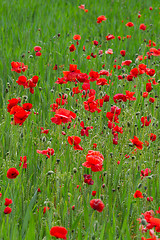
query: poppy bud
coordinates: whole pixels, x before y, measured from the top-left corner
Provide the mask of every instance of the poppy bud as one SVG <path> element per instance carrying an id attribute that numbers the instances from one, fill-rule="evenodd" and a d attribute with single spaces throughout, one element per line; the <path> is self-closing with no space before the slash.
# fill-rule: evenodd
<path id="1" fill-rule="evenodd" d="M 48 171 L 48 173 L 46 174 L 51 175 L 55 173 L 52 171 Z"/>

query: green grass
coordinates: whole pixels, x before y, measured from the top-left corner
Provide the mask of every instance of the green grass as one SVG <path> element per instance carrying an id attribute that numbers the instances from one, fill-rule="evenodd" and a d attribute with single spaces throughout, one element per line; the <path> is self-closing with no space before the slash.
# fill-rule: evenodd
<path id="1" fill-rule="evenodd" d="M 123 60 L 132 60 L 132 65 L 123 67 L 125 75 L 130 73 L 130 69 L 139 65 L 135 60 L 138 54 L 145 56 L 149 49 L 146 45 L 150 39 L 157 44 L 156 49 L 160 48 L 159 29 L 160 22 L 159 7 L 156 0 L 136 1 L 115 0 L 83 1 L 61 0 L 9 1 L 1 0 L 0 5 L 0 110 L 0 191 L 3 195 L 0 199 L 0 239 L 9 240 L 22 239 L 26 240 L 35 239 L 54 239 L 49 232 L 52 226 L 63 226 L 68 230 L 67 239 L 82 240 L 101 239 L 117 239 L 122 240 L 141 239 L 142 234 L 139 230 L 139 224 L 137 220 L 141 214 L 149 210 L 157 210 L 160 205 L 159 151 L 158 122 L 160 117 L 159 110 L 159 101 L 157 97 L 154 103 L 149 103 L 149 98 L 160 94 L 159 85 L 153 85 L 153 89 L 146 100 L 141 95 L 149 78 L 146 74 L 138 76 L 133 82 L 129 82 L 124 79 L 118 80 L 117 76 L 123 74 L 121 70 L 113 69 L 114 59 L 120 65 Z M 88 74 L 92 70 L 99 72 L 104 64 L 106 70 L 112 71 L 112 76 L 108 78 L 113 85 L 98 87 L 95 82 L 91 82 L 91 88 L 96 90 L 96 99 L 101 98 L 106 92 L 110 97 L 110 101 L 104 104 L 100 113 L 91 113 L 85 110 L 83 104 L 87 99 L 81 98 L 81 94 L 71 96 L 71 90 L 75 85 L 72 81 L 61 86 L 54 83 L 58 78 L 63 76 L 63 71 L 68 71 L 70 64 L 77 64 L 78 69 Z M 118 145 L 113 145 L 111 130 L 107 127 L 108 121 L 106 114 L 114 103 L 113 96 L 117 93 L 125 94 L 125 90 L 134 91 L 137 101 L 115 104 L 123 109 L 119 117 L 119 126 L 123 126 L 124 133 L 119 135 Z M 68 104 L 63 107 L 77 113 L 77 118 L 71 122 L 71 128 L 67 129 L 68 124 L 59 127 L 50 120 L 54 115 L 49 106 L 54 103 L 59 93 L 66 93 L 68 97 Z M 22 126 L 10 124 L 12 116 L 7 112 L 8 99 L 21 97 L 21 103 L 29 102 L 33 104 L 32 114 L 28 117 Z M 94 172 L 82 166 L 89 149 L 93 149 L 93 143 L 97 143 L 97 150 L 104 155 L 103 172 Z M 33 95 L 26 89 L 16 83 L 19 76 L 24 74 L 28 79 L 35 75 L 39 76 L 39 81 Z M 136 135 L 142 142 L 149 141 L 149 133 L 154 133 L 158 136 L 156 142 L 151 142 L 149 147 L 144 146 L 142 150 L 137 150 L 137 154 L 132 153 L 134 148 L 129 146 L 130 140 Z M 152 57 L 143 61 L 148 67 L 156 70 L 155 81 L 159 80 L 160 73 L 159 66 L 159 57 Z M 72 135 L 81 137 L 83 151 L 76 151 L 68 144 L 67 137 Z M 18 61 L 28 65 L 28 70 L 22 74 L 11 72 L 11 61 Z M 103 212 L 96 212 L 90 206 L 89 201 L 95 198 L 101 198 L 105 205 Z M 132 196 L 138 188 L 139 183 L 143 183 L 139 190 L 147 196 L 153 196 L 153 202 L 149 202 L 145 199 L 136 199 Z M 89 130 L 89 138 L 80 136 L 80 124 L 83 119 L 85 126 L 93 126 L 93 130 Z M 43 150 L 50 146 L 56 152 L 49 160 L 43 155 L 39 155 L 36 150 Z M 6 178 L 7 170 L 12 167 L 17 168 L 21 174 L 14 180 Z M 7 215 L 3 214 L 5 198 L 11 198 L 13 202 L 11 206 L 12 212 Z M 72 37 L 76 34 L 82 35 L 75 52 L 69 52 L 69 46 L 75 42 Z M 151 115 L 152 123 L 147 127 L 141 128 L 141 117 Z M 140 179 L 140 171 L 150 167 L 152 178 Z M 91 186 L 84 183 L 83 174 L 91 174 L 95 184 Z M 26 170 L 19 167 L 20 156 L 26 156 L 28 165 Z M 35 57 L 34 46 L 42 46 L 42 56 Z M 97 17 L 101 15 L 106 15 L 107 21 L 97 24 Z M 48 135 L 41 134 L 40 126 L 50 130 Z M 114 35 L 115 39 L 107 42 L 105 37 L 110 33 Z M 89 12 L 87 13 L 77 7 L 84 3 Z M 146 31 L 139 30 L 139 24 L 144 23 L 147 27 Z M 129 28 L 124 25 L 131 20 L 134 24 L 134 28 Z M 106 55 L 104 51 L 113 48 L 114 55 Z M 131 38 L 119 41 L 116 36 L 126 37 L 131 34 Z M 97 54 L 97 58 L 85 59 L 91 53 Z M 97 40 L 102 47 L 93 46 L 92 40 Z M 121 49 L 126 50 L 126 56 L 122 58 L 120 54 Z M 51 209 L 43 215 L 43 209 L 46 205 Z M 97 191 L 96 197 L 91 196 L 93 189 Z M 98 53 L 101 48 L 104 53 L 101 58 Z M 58 71 L 53 71 L 54 65 L 58 64 Z M 139 10 L 142 18 L 137 18 Z M 124 158 L 126 154 L 130 155 L 129 159 Z M 65 136 L 61 134 L 62 130 L 66 132 Z M 86 52 L 82 49 L 85 44 Z M 35 116 L 34 111 L 40 113 Z M 75 211 L 71 209 L 75 204 Z M 53 174 L 47 175 L 50 170 Z M 78 83 L 80 90 L 82 84 Z M 148 10 L 151 5 L 153 10 Z M 36 192 L 39 187 L 41 192 Z M 73 172 L 76 167 L 77 173 Z M 116 161 L 120 161 L 119 166 Z M 101 184 L 105 184 L 104 189 Z M 81 188 L 77 188 L 78 184 Z"/>

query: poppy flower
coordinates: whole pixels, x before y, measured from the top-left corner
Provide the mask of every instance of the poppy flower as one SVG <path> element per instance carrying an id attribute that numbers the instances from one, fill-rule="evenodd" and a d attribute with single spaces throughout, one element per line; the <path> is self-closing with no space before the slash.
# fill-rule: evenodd
<path id="1" fill-rule="evenodd" d="M 77 136 L 68 136 L 68 140 L 67 138 L 69 144 L 74 146 L 72 147 L 76 150 L 83 150 L 83 148 L 78 144 L 81 142 L 81 138 Z"/>
<path id="2" fill-rule="evenodd" d="M 49 159 L 51 155 L 52 156 L 54 153 L 54 149 L 52 148 L 47 148 L 47 150 L 37 150 L 37 153 L 39 154 L 46 155 Z"/>
<path id="3" fill-rule="evenodd" d="M 137 77 L 139 74 L 139 70 L 136 68 L 132 68 L 134 69 L 131 69 L 130 73 L 133 77 L 137 78 Z"/>
<path id="4" fill-rule="evenodd" d="M 128 75 L 127 77 L 127 81 L 132 81 L 133 79 L 133 75 Z"/>
<path id="5" fill-rule="evenodd" d="M 66 228 L 59 226 L 56 226 L 52 227 L 50 231 L 50 235 L 55 237 L 58 238 L 63 239 L 67 239 L 66 234 L 67 236 L 67 232 L 68 232 Z"/>
<path id="6" fill-rule="evenodd" d="M 84 182 L 88 184 L 89 185 L 93 185 L 94 183 L 94 181 L 92 179 L 92 175 L 88 174 L 90 175 L 86 174 L 85 174 L 83 175 L 84 179 Z"/>
<path id="7" fill-rule="evenodd" d="M 96 85 L 102 85 L 100 86 L 108 85 L 107 81 L 108 80 L 104 78 L 100 78 L 96 81 Z"/>
<path id="8" fill-rule="evenodd" d="M 113 50 L 111 49 L 107 49 L 109 50 L 105 51 L 106 54 L 111 54 L 109 55 L 113 54 Z"/>
<path id="9" fill-rule="evenodd" d="M 72 45 L 69 47 L 70 52 L 72 52 L 76 51 L 76 46 L 75 48 L 74 44 L 70 44 Z"/>
<path id="10" fill-rule="evenodd" d="M 143 125 L 142 126 L 142 127 L 147 126 L 149 126 L 151 122 L 151 118 L 148 122 L 147 117 L 141 117 L 141 121 Z"/>
<path id="11" fill-rule="evenodd" d="M 127 100 L 127 99 L 126 95 L 119 93 L 115 95 L 114 95 L 113 99 L 115 103 L 119 102 L 123 102 L 121 101 L 126 102 Z"/>
<path id="12" fill-rule="evenodd" d="M 52 118 L 51 119 L 52 122 L 58 125 L 62 125 L 60 124 L 65 123 L 71 122 L 71 120 L 76 118 L 76 114 L 71 111 L 61 108 L 57 109 L 55 112 L 55 116 Z"/>
<path id="13" fill-rule="evenodd" d="M 28 111 L 34 106 L 30 103 L 26 103 L 22 105 L 23 109 L 27 111 Z"/>
<path id="14" fill-rule="evenodd" d="M 146 25 L 144 24 L 140 24 L 140 25 L 139 29 L 144 31 L 145 29 L 146 31 Z"/>
<path id="15" fill-rule="evenodd" d="M 90 204 L 91 208 L 92 208 L 97 211 L 100 212 L 102 212 L 105 206 L 103 202 L 101 201 L 103 200 L 97 199 L 92 199 L 90 202 Z"/>
<path id="16" fill-rule="evenodd" d="M 19 124 L 21 126 L 28 117 L 31 112 L 27 112 L 22 108 L 21 110 L 16 112 L 14 115 L 14 122 L 15 124 Z"/>
<path id="17" fill-rule="evenodd" d="M 130 101 L 135 101 L 136 99 L 136 98 L 132 96 L 136 93 L 135 92 L 131 92 L 126 90 L 126 98 Z"/>
<path id="18" fill-rule="evenodd" d="M 155 74 L 155 70 L 154 69 L 150 69 L 146 68 L 145 71 L 146 74 L 150 76 L 153 76 Z"/>
<path id="19" fill-rule="evenodd" d="M 10 168 L 7 172 L 7 178 L 11 179 L 15 179 L 19 174 L 18 170 L 15 168 Z"/>
<path id="20" fill-rule="evenodd" d="M 21 167 L 26 169 L 27 167 L 27 157 L 25 156 L 22 158 L 20 155 L 20 162 L 19 166 L 21 166 L 23 162 L 23 167 Z"/>
<path id="21" fill-rule="evenodd" d="M 151 170 L 148 168 L 144 169 L 146 170 L 141 170 L 141 174 L 140 177 L 141 175 L 141 180 L 145 177 L 149 175 L 150 172 L 151 174 Z"/>
<path id="22" fill-rule="evenodd" d="M 78 35 L 74 35 L 73 38 L 75 40 L 81 40 L 81 36 L 77 34 Z"/>
<path id="23" fill-rule="evenodd" d="M 84 167 L 91 168 L 92 171 L 95 172 L 101 171 L 102 169 L 103 162 L 104 158 L 102 154 L 98 151 L 89 150 L 87 155 L 86 156 L 86 162 L 82 164 Z"/>
<path id="24" fill-rule="evenodd" d="M 59 84 L 66 84 L 67 83 L 66 78 L 63 77 L 61 78 L 58 77 L 58 80 L 54 83 Z"/>
<path id="25" fill-rule="evenodd" d="M 106 35 L 106 40 L 108 41 L 112 39 L 115 39 L 115 36 L 111 34 L 110 33 L 107 37 Z"/>
<path id="26" fill-rule="evenodd" d="M 155 98 L 150 97 L 149 100 L 149 102 L 154 103 L 155 102 Z"/>
<path id="27" fill-rule="evenodd" d="M 124 61 L 123 61 L 121 65 L 124 66 L 129 66 L 132 62 L 132 60 L 126 60 Z"/>
<path id="28" fill-rule="evenodd" d="M 93 112 L 97 111 L 98 113 L 101 112 L 101 109 L 98 108 L 98 102 L 97 101 L 93 101 L 95 100 L 95 96 L 92 96 L 88 98 L 88 100 L 83 102 L 85 110 L 88 111 Z"/>
<path id="29" fill-rule="evenodd" d="M 41 51 L 41 47 L 39 46 L 35 46 L 34 49 L 34 51 L 38 52 Z"/>
<path id="30" fill-rule="evenodd" d="M 128 22 L 126 25 L 126 26 L 131 27 L 135 26 L 134 25 L 132 22 Z"/>
<path id="31" fill-rule="evenodd" d="M 77 7 L 83 10 L 85 9 L 85 5 L 84 4 L 81 4 L 81 5 Z"/>
<path id="32" fill-rule="evenodd" d="M 39 128 L 41 129 L 41 134 L 44 133 L 44 134 L 48 134 L 49 130 L 50 129 L 44 129 L 43 127 Z"/>
<path id="33" fill-rule="evenodd" d="M 17 85 L 22 85 L 24 88 L 28 86 L 27 79 L 27 77 L 26 77 L 22 75 L 23 76 L 19 76 L 18 80 L 16 82 L 19 84 Z"/>
<path id="34" fill-rule="evenodd" d="M 20 62 L 13 62 L 15 61 L 11 62 L 12 69 L 10 70 L 13 71 L 14 71 L 18 73 L 21 73 L 21 71 L 24 72 L 28 69 L 28 66 L 27 65 L 23 65 L 25 64 Z"/>
<path id="35" fill-rule="evenodd" d="M 96 191 L 92 191 L 92 196 L 95 196 L 96 195 Z"/>
<path id="36" fill-rule="evenodd" d="M 156 140 L 156 135 L 152 133 L 150 135 L 150 139 L 152 142 Z"/>
<path id="37" fill-rule="evenodd" d="M 93 148 L 96 149 L 97 145 L 96 143 L 93 143 Z"/>
<path id="38" fill-rule="evenodd" d="M 82 127 L 81 132 L 81 136 L 82 136 L 86 135 L 88 138 L 89 134 L 88 130 L 93 129 L 93 127 L 92 126 L 86 127 L 84 127 L 84 123 L 85 122 L 81 121 L 80 126 Z"/>
<path id="39" fill-rule="evenodd" d="M 10 206 L 8 205 L 12 204 L 12 200 L 7 198 L 5 198 L 5 202 L 4 205 L 6 206 Z"/>
<path id="40" fill-rule="evenodd" d="M 98 72 L 94 71 L 93 72 L 92 68 L 89 74 L 90 78 L 91 77 L 90 81 L 92 82 L 98 80 L 98 79 L 100 76 Z"/>
<path id="41" fill-rule="evenodd" d="M 146 90 L 147 92 L 151 92 L 152 88 L 152 86 L 150 82 L 148 83 L 146 83 Z"/>
<path id="42" fill-rule="evenodd" d="M 97 23 L 101 23 L 102 21 L 106 21 L 108 19 L 103 15 L 99 16 L 97 19 Z"/>
<path id="43" fill-rule="evenodd" d="M 148 94 L 148 92 L 143 92 L 142 97 L 147 98 Z"/>
<path id="44" fill-rule="evenodd" d="M 126 55 L 126 51 L 125 50 L 121 50 L 120 53 L 123 57 Z"/>
<path id="45" fill-rule="evenodd" d="M 153 48 L 149 48 L 151 49 L 149 50 L 151 55 L 156 56 L 160 56 L 160 49 Z"/>
<path id="46" fill-rule="evenodd" d="M 51 208 L 47 207 L 44 207 L 43 210 L 43 214 L 47 213 L 45 212 L 47 211 Z"/>
<path id="47" fill-rule="evenodd" d="M 129 139 L 133 144 L 134 145 L 139 149 L 142 150 L 143 148 L 142 144 L 143 146 L 143 142 L 142 142 L 137 138 L 139 137 L 134 136 L 134 139 Z"/>
<path id="48" fill-rule="evenodd" d="M 108 102 L 110 98 L 110 96 L 106 94 L 103 98 L 104 102 Z"/>
<path id="49" fill-rule="evenodd" d="M 11 208 L 7 206 L 4 210 L 5 215 L 6 214 L 10 214 L 12 211 L 12 209 Z"/>
<path id="50" fill-rule="evenodd" d="M 138 190 L 134 193 L 133 197 L 136 198 L 143 198 L 142 192 Z"/>
<path id="51" fill-rule="evenodd" d="M 19 102 L 19 99 L 15 98 L 13 98 L 7 101 L 10 103 L 7 105 L 7 106 L 8 111 L 10 114 L 12 107 L 16 106 Z"/>
<path id="52" fill-rule="evenodd" d="M 111 121 L 109 122 L 114 122 L 119 123 L 118 119 L 119 121 L 118 116 L 118 115 L 112 112 L 107 112 L 106 117 Z"/>

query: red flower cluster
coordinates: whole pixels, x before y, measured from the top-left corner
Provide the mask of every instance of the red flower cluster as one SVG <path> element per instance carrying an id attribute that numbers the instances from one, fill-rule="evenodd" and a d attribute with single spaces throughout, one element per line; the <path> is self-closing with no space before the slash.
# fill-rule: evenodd
<path id="1" fill-rule="evenodd" d="M 24 72 L 28 69 L 28 66 L 27 65 L 23 65 L 25 64 L 20 62 L 13 62 L 15 61 L 11 62 L 12 69 L 10 70 L 13 71 L 14 71 L 18 73 L 21 73 L 21 71 Z"/>
<path id="2" fill-rule="evenodd" d="M 29 90 L 32 94 L 34 93 L 34 89 L 37 85 L 38 81 L 38 76 L 34 76 L 30 79 L 26 80 L 28 79 L 26 77 L 22 75 L 21 77 L 20 75 L 17 81 L 15 81 L 19 84 L 17 85 L 21 85 L 25 88 L 29 88 Z"/>
<path id="3" fill-rule="evenodd" d="M 49 159 L 51 155 L 52 156 L 54 153 L 54 149 L 52 148 L 47 148 L 47 150 L 37 150 L 37 153 L 44 155 L 46 155 Z"/>
<path id="4" fill-rule="evenodd" d="M 83 150 L 83 148 L 78 144 L 81 142 L 81 138 L 77 136 L 69 136 L 68 139 L 67 138 L 69 144 L 74 146 L 72 147 L 76 150 Z"/>

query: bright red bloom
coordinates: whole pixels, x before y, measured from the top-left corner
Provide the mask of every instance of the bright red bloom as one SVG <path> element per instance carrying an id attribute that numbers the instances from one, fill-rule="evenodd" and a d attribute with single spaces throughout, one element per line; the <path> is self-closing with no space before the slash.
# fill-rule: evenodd
<path id="1" fill-rule="evenodd" d="M 148 94 L 148 92 L 144 92 L 142 96 L 145 98 L 147 98 Z"/>
<path id="2" fill-rule="evenodd" d="M 98 41 L 94 40 L 93 43 L 96 47 L 98 45 Z"/>
<path id="3" fill-rule="evenodd" d="M 52 148 L 47 148 L 47 150 L 37 150 L 37 153 L 40 154 L 46 155 L 49 159 L 51 155 L 52 156 L 54 153 L 54 149 Z"/>
<path id="4" fill-rule="evenodd" d="M 155 74 L 155 70 L 153 69 L 146 68 L 145 71 L 146 74 L 150 76 L 153 76 Z"/>
<path id="5" fill-rule="evenodd" d="M 118 115 L 114 113 L 110 112 L 107 112 L 106 116 L 111 122 L 115 121 L 113 122 L 119 123 L 118 119 L 119 121 L 118 116 Z"/>
<path id="6" fill-rule="evenodd" d="M 20 155 L 20 161 L 21 161 L 19 165 L 20 166 L 21 166 L 23 162 L 23 167 L 21 167 L 26 169 L 27 167 L 27 157 L 25 156 L 22 158 Z"/>
<path id="7" fill-rule="evenodd" d="M 121 101 L 126 102 L 127 100 L 127 99 L 126 95 L 119 93 L 115 95 L 114 95 L 113 99 L 115 103 L 119 102 L 123 102 Z"/>
<path id="8" fill-rule="evenodd" d="M 73 38 L 75 40 L 81 40 L 81 36 L 77 34 L 78 35 L 74 35 Z"/>
<path id="9" fill-rule="evenodd" d="M 53 236 L 57 238 L 63 239 L 67 239 L 66 234 L 67 236 L 67 232 L 68 232 L 66 228 L 58 226 L 53 226 L 55 227 L 52 227 L 50 231 L 50 235 Z"/>
<path id="10" fill-rule="evenodd" d="M 99 199 L 94 199 L 90 201 L 90 205 L 92 209 L 93 207 L 93 209 L 99 211 L 97 212 L 102 212 L 105 206 L 103 202 Z"/>
<path id="11" fill-rule="evenodd" d="M 92 175 L 88 174 L 90 175 L 85 174 L 83 176 L 84 178 L 84 182 L 88 184 L 89 185 L 93 185 L 94 183 L 94 181 L 92 179 Z"/>
<path id="12" fill-rule="evenodd" d="M 14 115 L 14 124 L 19 124 L 21 126 L 25 120 L 26 120 L 30 113 L 31 112 L 27 112 L 22 108 L 21 110 L 16 112 Z"/>
<path id="13" fill-rule="evenodd" d="M 101 112 L 101 109 L 98 108 L 98 103 L 99 102 L 95 101 L 94 102 L 95 96 L 90 96 L 92 97 L 88 98 L 88 100 L 83 103 L 84 105 L 85 110 L 88 111 L 93 112 L 97 111 L 98 113 Z"/>
<path id="14" fill-rule="evenodd" d="M 20 101 L 16 98 L 11 98 L 13 99 L 8 100 L 9 103 L 7 107 L 9 114 L 11 111 L 12 107 L 16 106 L 19 102 Z"/>
<path id="15" fill-rule="evenodd" d="M 100 86 L 108 85 L 107 81 L 108 80 L 104 78 L 100 78 L 96 81 L 96 85 L 102 85 Z"/>
<path id="16" fill-rule="evenodd" d="M 102 154 L 98 151 L 89 150 L 87 155 L 86 158 L 86 162 L 82 164 L 84 167 L 91 168 L 92 171 L 95 172 L 101 171 L 102 169 L 103 162 L 104 158 Z"/>
<path id="17" fill-rule="evenodd" d="M 37 52 L 41 51 L 41 47 L 39 46 L 35 46 L 34 49 L 35 52 Z"/>
<path id="18" fill-rule="evenodd" d="M 132 60 L 126 60 L 124 61 L 123 61 L 121 65 L 124 66 L 129 66 L 132 62 Z"/>
<path id="19" fill-rule="evenodd" d="M 149 48 L 151 49 L 149 50 L 151 55 L 156 56 L 160 56 L 160 49 L 153 48 Z"/>
<path id="20" fill-rule="evenodd" d="M 150 135 L 150 139 L 152 142 L 156 140 L 156 135 L 152 133 Z"/>
<path id="21" fill-rule="evenodd" d="M 151 170 L 148 168 L 144 169 L 146 170 L 141 170 L 141 174 L 140 177 L 141 175 L 141 180 L 145 177 L 149 175 L 150 172 L 151 174 Z"/>
<path id="22" fill-rule="evenodd" d="M 58 80 L 54 83 L 59 84 L 66 84 L 67 83 L 66 78 L 63 77 L 61 78 L 58 77 Z"/>
<path id="23" fill-rule="evenodd" d="M 60 124 L 65 123 L 71 122 L 71 120 L 76 118 L 76 114 L 71 111 L 61 108 L 59 110 L 58 108 L 55 112 L 55 116 L 52 118 L 51 119 L 52 122 L 58 125 L 62 125 Z"/>
<path id="24" fill-rule="evenodd" d="M 106 21 L 107 18 L 103 15 L 99 16 L 97 19 L 97 23 L 101 23 L 102 21 Z"/>
<path id="25" fill-rule="evenodd" d="M 121 108 L 118 107 L 114 105 L 111 107 L 111 113 L 113 113 L 119 115 L 120 115 L 121 111 Z"/>
<path id="26" fill-rule="evenodd" d="M 8 205 L 12 204 L 12 200 L 7 198 L 5 198 L 5 202 L 4 205 L 6 206 L 10 206 Z"/>
<path id="27" fill-rule="evenodd" d="M 130 73 L 132 76 L 136 78 L 139 74 L 139 70 L 136 68 L 132 68 L 134 69 L 131 69 Z"/>
<path id="28" fill-rule="evenodd" d="M 98 79 L 100 76 L 98 72 L 94 71 L 93 72 L 92 68 L 89 74 L 90 78 L 91 77 L 90 81 L 92 82 L 98 80 Z"/>
<path id="29" fill-rule="evenodd" d="M 14 72 L 20 73 L 21 71 L 24 72 L 28 69 L 28 66 L 27 65 L 23 65 L 25 64 L 20 62 L 13 62 L 15 61 L 11 62 L 12 69 L 10 70 L 12 71 L 16 71 Z"/>
<path id="30" fill-rule="evenodd" d="M 135 101 L 136 99 L 136 98 L 132 96 L 136 93 L 135 92 L 131 92 L 126 90 L 126 98 L 130 101 Z"/>
<path id="31" fill-rule="evenodd" d="M 107 37 L 106 35 L 106 40 L 108 40 L 108 41 L 112 39 L 115 39 L 115 36 L 111 34 L 110 33 Z"/>
<path id="32" fill-rule="evenodd" d="M 43 54 L 41 52 L 37 51 L 35 55 L 37 56 L 41 56 Z"/>
<path id="33" fill-rule="evenodd" d="M 43 210 L 43 214 L 47 213 L 45 212 L 47 211 L 51 208 L 47 207 L 44 207 Z"/>
<path id="34" fill-rule="evenodd" d="M 76 51 L 76 46 L 75 48 L 74 44 L 70 44 L 72 45 L 69 47 L 70 52 L 72 52 Z"/>
<path id="35" fill-rule="evenodd" d="M 95 196 L 96 195 L 96 191 L 92 191 L 92 196 Z"/>
<path id="36" fill-rule="evenodd" d="M 34 106 L 30 103 L 24 103 L 22 106 L 24 110 L 28 111 Z"/>
<path id="37" fill-rule="evenodd" d="M 109 95 L 108 97 L 107 93 L 103 98 L 104 102 L 108 102 L 110 97 Z"/>
<path id="38" fill-rule="evenodd" d="M 86 135 L 88 138 L 89 135 L 88 130 L 93 129 L 93 127 L 92 126 L 86 127 L 84 127 L 84 123 L 85 122 L 81 121 L 80 126 L 82 127 L 81 132 L 81 136 L 82 136 Z"/>
<path id="39" fill-rule="evenodd" d="M 121 50 L 120 53 L 123 57 L 125 56 L 126 52 L 125 50 Z"/>
<path id="40" fill-rule="evenodd" d="M 133 197 L 136 198 L 143 198 L 142 191 L 141 193 L 138 189 L 134 194 Z"/>
<path id="41" fill-rule="evenodd" d="M 146 83 L 146 91 L 149 92 L 152 90 L 152 86 L 150 82 L 148 83 Z"/>
<path id="42" fill-rule="evenodd" d="M 139 137 L 134 136 L 134 139 L 129 139 L 133 144 L 134 145 L 139 149 L 141 149 L 139 150 L 143 149 L 143 145 L 142 147 L 143 143 L 144 142 L 142 142 L 137 138 Z"/>
<path id="43" fill-rule="evenodd" d="M 6 207 L 4 210 L 5 215 L 6 214 L 10 214 L 12 211 L 13 210 L 9 207 Z"/>
<path id="44" fill-rule="evenodd" d="M 55 112 L 58 108 L 58 104 L 56 103 L 54 103 L 50 105 L 50 109 L 51 108 L 53 109 L 50 111 Z"/>
<path id="45" fill-rule="evenodd" d="M 41 133 L 42 135 L 42 133 L 47 134 L 48 134 L 49 130 L 50 129 L 44 129 L 42 126 L 41 129 L 42 130 Z"/>
<path id="46" fill-rule="evenodd" d="M 76 150 L 83 150 L 83 148 L 78 144 L 81 142 L 81 138 L 77 136 L 68 136 L 68 140 L 67 138 L 69 144 L 74 146 L 72 147 Z"/>
<path id="47" fill-rule="evenodd" d="M 146 25 L 144 24 L 140 24 L 140 25 L 139 29 L 144 31 L 145 29 L 146 31 Z"/>
<path id="48" fill-rule="evenodd" d="M 17 85 L 22 85 L 25 89 L 28 85 L 27 80 L 27 76 L 26 78 L 23 74 L 21 77 L 20 75 L 17 81 L 15 81 L 19 84 Z"/>
<path id="49" fill-rule="evenodd" d="M 135 26 L 134 25 L 132 22 L 128 22 L 126 25 L 126 26 L 131 27 Z"/>
<path id="50" fill-rule="evenodd" d="M 149 102 L 154 103 L 155 102 L 155 98 L 150 97 L 149 100 Z"/>
<path id="51" fill-rule="evenodd" d="M 142 125 L 143 123 L 142 127 L 147 126 L 149 126 L 151 122 L 151 118 L 148 122 L 147 117 L 142 117 L 141 119 Z"/>
<path id="52" fill-rule="evenodd" d="M 127 81 L 132 81 L 133 79 L 133 75 L 128 75 L 127 77 Z"/>
<path id="53" fill-rule="evenodd" d="M 10 168 L 7 172 L 7 178 L 11 179 L 15 179 L 19 174 L 18 170 L 15 168 Z"/>

